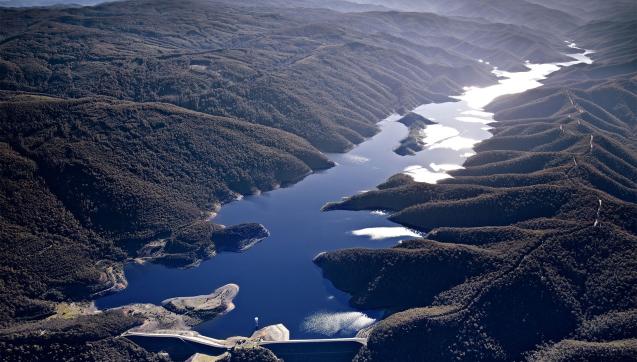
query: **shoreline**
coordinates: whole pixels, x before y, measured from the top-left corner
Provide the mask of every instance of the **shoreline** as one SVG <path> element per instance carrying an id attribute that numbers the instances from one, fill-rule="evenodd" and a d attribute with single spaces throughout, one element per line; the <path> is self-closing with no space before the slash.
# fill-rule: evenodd
<path id="1" fill-rule="evenodd" d="M 219 214 L 223 214 L 223 210 L 225 210 L 229 205 L 233 205 L 233 209 L 237 203 L 233 203 L 233 201 L 239 201 L 235 199 L 225 203 L 219 204 L 215 211 L 216 214 L 214 218 L 210 219 L 210 214 L 208 214 L 207 222 L 211 222 L 213 223 L 218 220 Z M 372 139 L 383 133 L 381 128 L 378 129 L 381 130 L 372 137 L 368 138 L 360 144 L 354 147 L 354 149 L 360 149 L 360 146 L 368 142 Z M 355 151 L 351 150 L 347 153 L 335 154 L 326 154 L 333 163 L 335 158 Z M 405 135 L 409 133 L 409 128 L 401 123 L 401 139 Z M 295 186 L 303 184 L 300 182 L 296 182 L 298 183 L 291 184 L 290 187 L 282 187 L 278 190 L 292 190 Z M 248 199 L 258 202 L 261 202 L 257 200 L 269 200 L 259 196 L 254 195 Z M 310 179 L 308 177 L 315 173 L 315 174 L 320 175 L 321 171 L 317 172 L 313 172 L 305 176 L 302 181 Z M 380 121 L 376 124 L 379 124 L 384 121 L 386 121 L 390 118 L 397 116 L 393 113 L 388 117 Z M 458 99 L 451 102 L 446 102 L 452 104 L 456 105 L 462 100 Z M 409 156 L 402 156 L 405 158 L 400 158 L 404 161 L 409 160 Z M 328 172 L 335 169 L 335 167 L 331 167 L 330 169 L 324 170 L 324 172 Z M 496 86 L 500 82 L 496 82 L 489 87 Z M 423 107 L 423 105 L 414 108 L 415 112 L 419 107 Z M 269 192 L 267 194 L 268 196 L 274 194 Z M 310 259 L 308 262 L 313 265 Z M 330 155 L 334 155 L 334 157 L 330 157 Z M 432 103 L 434 104 L 429 105 L 436 105 L 436 103 Z M 339 162 L 336 162 L 337 167 Z M 398 122 L 391 122 L 394 123 L 400 123 Z M 244 198 L 243 202 L 246 202 Z M 219 257 L 217 254 L 215 257 Z M 203 259 L 208 260 L 209 258 Z M 250 217 L 245 219 L 250 219 Z M 160 265 L 163 263 L 159 263 Z"/>

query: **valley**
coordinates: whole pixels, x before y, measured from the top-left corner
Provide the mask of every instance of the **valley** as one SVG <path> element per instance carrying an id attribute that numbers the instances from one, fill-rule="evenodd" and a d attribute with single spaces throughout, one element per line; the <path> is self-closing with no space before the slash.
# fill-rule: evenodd
<path id="1" fill-rule="evenodd" d="M 170 360 L 176 357 L 124 336 L 131 331 L 156 332 L 155 325 L 231 341 L 226 360 L 277 360 L 272 351 L 318 353 L 321 345 L 260 347 L 255 336 L 242 348 L 233 337 L 253 335 L 255 327 L 284 324 L 289 338 L 359 337 L 354 345 L 342 345 L 356 361 L 463 360 L 467 361 L 552 360 L 626 360 L 637 354 L 634 320 L 637 163 L 635 136 L 637 102 L 634 4 L 621 0 L 601 4 L 588 0 L 576 9 L 570 0 L 455 1 L 451 7 L 438 0 L 417 1 L 213 0 L 131 0 L 84 6 L 0 3 L 0 243 L 2 249 L 0 286 L 0 358 L 4 360 Z M 225 292 L 207 294 L 221 286 L 232 291 L 228 301 Z"/>

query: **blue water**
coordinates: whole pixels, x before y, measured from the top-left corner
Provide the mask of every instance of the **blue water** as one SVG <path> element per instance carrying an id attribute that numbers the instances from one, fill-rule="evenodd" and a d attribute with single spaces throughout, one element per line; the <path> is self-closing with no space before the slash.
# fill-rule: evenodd
<path id="1" fill-rule="evenodd" d="M 407 128 L 391 117 L 379 124 L 382 130 L 379 134 L 347 153 L 328 155 L 338 164 L 333 169 L 311 175 L 293 186 L 250 197 L 225 205 L 215 219 L 215 223 L 229 225 L 247 222 L 259 222 L 267 227 L 272 235 L 244 253 L 222 253 L 196 268 L 183 270 L 151 264 L 128 264 L 125 269 L 129 285 L 124 291 L 101 298 L 97 302 L 98 307 L 107 308 L 132 303 L 158 303 L 167 298 L 208 293 L 226 283 L 237 283 L 241 288 L 235 301 L 236 309 L 228 314 L 196 328 L 200 333 L 218 338 L 251 334 L 254 327 L 254 317 L 259 316 L 261 325 L 284 323 L 294 338 L 326 337 L 324 334 L 305 330 L 302 326 L 304 319 L 318 312 L 338 312 L 351 311 L 347 295 L 335 289 L 321 274 L 321 270 L 311 262 L 318 252 L 353 247 L 385 248 L 396 244 L 401 237 L 373 240 L 366 236 L 354 236 L 351 231 L 372 227 L 397 227 L 383 216 L 367 212 L 353 212 L 343 211 L 321 212 L 320 208 L 326 203 L 365 190 L 371 189 L 408 166 L 433 162 L 458 162 L 457 157 L 450 158 L 449 149 L 423 152 L 416 156 L 401 157 L 392 152 L 407 132 Z M 378 317 L 381 312 L 368 312 L 369 317 Z"/>
<path id="2" fill-rule="evenodd" d="M 259 316 L 261 326 L 282 323 L 289 329 L 292 338 L 312 338 L 329 336 L 334 331 L 304 328 L 304 320 L 318 313 L 355 312 L 348 304 L 348 296 L 334 288 L 331 283 L 322 277 L 320 269 L 311 261 L 319 252 L 352 247 L 383 248 L 390 247 L 406 237 L 392 237 L 374 240 L 366 236 L 352 235 L 353 230 L 380 227 L 398 227 L 381 215 L 368 212 L 352 212 L 342 211 L 320 212 L 320 208 L 327 202 L 373 188 L 391 176 L 411 166 L 415 178 L 431 182 L 442 177 L 446 168 L 461 164 L 470 154 L 473 143 L 490 137 L 487 126 L 479 119 L 490 120 L 492 115 L 482 113 L 480 107 L 492 97 L 510 92 L 506 87 L 486 87 L 484 93 L 476 89 L 467 90 L 469 96 L 457 102 L 420 106 L 416 111 L 442 124 L 430 129 L 431 145 L 414 156 L 400 157 L 392 151 L 407 134 L 407 128 L 396 121 L 397 116 L 392 116 L 379 124 L 381 132 L 347 153 L 328 155 L 338 165 L 329 170 L 311 175 L 293 186 L 246 198 L 224 206 L 214 220 L 215 223 L 230 225 L 248 222 L 262 223 L 270 230 L 271 236 L 244 253 L 223 253 L 192 269 L 172 269 L 152 264 L 128 264 L 124 270 L 130 286 L 124 291 L 98 299 L 97 307 L 108 308 L 133 303 L 158 303 L 169 297 L 205 294 L 225 284 L 234 283 L 241 287 L 235 302 L 236 309 L 224 316 L 200 325 L 196 329 L 202 334 L 217 338 L 251 334 L 254 329 L 254 317 Z M 382 311 L 355 311 L 365 313 L 371 318 L 381 318 Z M 540 79 L 549 74 L 528 71 L 531 80 Z M 329 325 L 343 323 L 335 313 L 334 320 L 321 321 Z M 355 330 L 346 329 L 335 335 L 348 336 L 355 334 Z M 510 77 L 528 81 L 519 72 Z M 539 86 L 538 82 L 527 82 L 529 87 Z"/>

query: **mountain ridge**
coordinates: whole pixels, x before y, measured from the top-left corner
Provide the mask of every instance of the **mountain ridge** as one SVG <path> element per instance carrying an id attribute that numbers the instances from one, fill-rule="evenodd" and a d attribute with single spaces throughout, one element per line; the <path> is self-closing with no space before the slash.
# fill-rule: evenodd
<path id="1" fill-rule="evenodd" d="M 392 221 L 422 231 L 424 240 L 407 241 L 388 250 L 349 249 L 321 254 L 315 261 L 334 285 L 352 295 L 351 303 L 363 308 L 386 308 L 394 313 L 371 330 L 368 345 L 358 354 L 356 361 L 393 360 L 559 360 L 620 360 L 635 355 L 635 328 L 630 317 L 634 312 L 635 258 L 633 245 L 637 239 L 637 210 L 635 110 L 637 95 L 634 91 L 637 70 L 628 54 L 635 54 L 634 45 L 625 48 L 634 34 L 623 30 L 629 25 L 620 21 L 581 28 L 584 44 L 595 49 L 595 63 L 564 69 L 552 74 L 541 88 L 497 99 L 486 108 L 495 114 L 496 122 L 491 124 L 494 136 L 475 146 L 477 154 L 466 161 L 463 169 L 451 172 L 453 177 L 433 185 L 417 183 L 404 175 L 396 175 L 375 190 L 326 205 L 326 210 L 388 210 Z M 472 256 L 455 251 L 471 246 L 483 256 L 477 263 Z M 598 76 L 600 69 L 619 69 L 603 76 Z M 409 288 L 413 285 L 436 286 L 432 289 Z M 601 25 L 606 31 L 603 36 L 598 30 Z"/>

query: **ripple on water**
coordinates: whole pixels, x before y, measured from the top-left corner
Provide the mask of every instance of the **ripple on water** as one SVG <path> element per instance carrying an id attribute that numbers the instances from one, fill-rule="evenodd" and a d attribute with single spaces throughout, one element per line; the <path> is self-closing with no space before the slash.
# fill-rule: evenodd
<path id="1" fill-rule="evenodd" d="M 302 324 L 302 329 L 307 332 L 323 334 L 327 336 L 344 335 L 348 336 L 354 334 L 362 329 L 372 325 L 376 320 L 367 316 L 366 314 L 359 312 L 318 312 L 306 318 Z"/>
<path id="2" fill-rule="evenodd" d="M 370 161 L 370 159 L 366 157 L 358 155 L 352 154 L 347 154 L 343 156 L 344 160 L 352 164 L 363 164 Z"/>
<path id="3" fill-rule="evenodd" d="M 347 154 L 330 155 L 339 166 L 317 173 L 290 187 L 277 190 L 260 197 L 248 196 L 242 201 L 224 205 L 214 220 L 218 224 L 234 225 L 247 222 L 257 222 L 267 226 L 273 233 L 269 240 L 243 254 L 221 253 L 212 260 L 204 262 L 196 269 L 173 269 L 150 263 L 144 265 L 130 264 L 125 267 L 130 287 L 121 292 L 100 298 L 96 305 L 103 309 L 134 303 L 159 303 L 166 298 L 209 293 L 211 288 L 234 282 L 241 286 L 234 311 L 197 327 L 197 332 L 218 338 L 250 334 L 254 328 L 254 317 L 259 315 L 263 324 L 285 323 L 294 338 L 314 338 L 320 335 L 350 336 L 375 321 L 376 311 L 363 312 L 350 309 L 347 294 L 336 289 L 324 279 L 312 259 L 320 251 L 356 247 L 389 247 L 402 237 L 418 237 L 413 231 L 399 228 L 379 212 L 358 213 L 345 211 L 321 212 L 319 208 L 326 203 L 376 186 L 398 172 L 404 172 L 419 182 L 435 183 L 451 176 L 447 173 L 456 168 L 476 152 L 464 148 L 491 136 L 480 121 L 468 122 L 460 116 L 491 120 L 493 115 L 459 97 L 460 102 L 449 102 L 419 106 L 414 112 L 440 123 L 430 126 L 423 134 L 426 148 L 414 156 L 404 157 L 393 153 L 396 144 L 407 135 L 406 127 L 397 121 L 401 117 L 395 113 L 379 124 L 382 131 Z M 496 93 L 489 91 L 485 97 L 476 97 L 478 106 Z M 585 61 L 588 52 L 577 56 Z M 270 275 L 266 283 L 263 278 L 264 272 Z M 470 92 L 479 90 L 467 88 Z"/>

